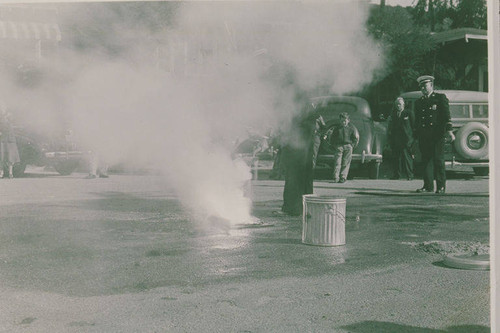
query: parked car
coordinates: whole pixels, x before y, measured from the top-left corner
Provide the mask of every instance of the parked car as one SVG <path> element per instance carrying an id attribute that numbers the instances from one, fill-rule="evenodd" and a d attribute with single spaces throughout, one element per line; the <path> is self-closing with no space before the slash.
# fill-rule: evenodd
<path id="1" fill-rule="evenodd" d="M 454 142 L 445 144 L 445 157 L 446 165 L 452 168 L 458 166 L 468 166 L 472 167 L 476 175 L 484 176 L 489 174 L 489 157 L 488 152 L 489 148 L 488 107 L 488 93 L 484 92 L 452 90 L 441 90 L 437 92 L 445 94 L 449 100 L 449 104 L 453 131 L 456 137 Z M 405 99 L 407 107 L 414 111 L 414 105 L 416 100 L 423 95 L 419 90 L 402 94 L 401 96 Z M 418 163 L 418 155 L 416 159 Z"/>
<path id="2" fill-rule="evenodd" d="M 311 101 L 322 116 L 326 124 L 325 131 L 326 132 L 333 127 L 339 125 L 339 114 L 345 112 L 349 114 L 351 123 L 358 129 L 360 138 L 359 143 L 353 150 L 352 159 L 350 170 L 365 173 L 372 179 L 378 179 L 383 150 L 386 142 L 386 138 L 387 128 L 385 124 L 373 120 L 369 103 L 364 99 L 359 97 L 349 96 L 324 96 L 311 99 Z M 332 168 L 334 155 L 331 147 L 327 141 L 322 141 L 319 150 L 316 166 L 317 168 L 326 167 Z"/>
<path id="3" fill-rule="evenodd" d="M 61 175 L 69 175 L 77 169 L 81 165 L 85 163 L 89 158 L 90 152 L 81 150 L 75 140 L 71 130 L 67 130 L 63 133 L 60 133 L 52 137 L 49 144 L 44 149 L 44 164 L 51 166 Z"/>
<path id="4" fill-rule="evenodd" d="M 13 174 L 16 178 L 24 176 L 27 165 L 44 166 L 52 166 L 60 175 L 69 175 L 86 160 L 89 153 L 78 150 L 76 146 L 71 140 L 71 136 L 68 131 L 62 135 L 56 135 L 50 138 L 45 136 L 38 135 L 20 126 L 14 126 L 14 131 L 21 161 L 13 166 Z"/>
<path id="5" fill-rule="evenodd" d="M 350 170 L 354 172 L 367 174 L 370 179 L 378 179 L 383 149 L 386 142 L 386 135 L 387 129 L 386 124 L 374 121 L 371 115 L 371 111 L 368 102 L 362 98 L 351 96 L 323 96 L 310 99 L 323 118 L 326 125 L 322 132 L 325 133 L 333 127 L 339 125 L 339 114 L 345 112 L 349 113 L 351 122 L 358 129 L 360 138 L 359 143 L 353 151 Z M 234 151 L 236 156 L 243 157 L 252 168 L 259 168 L 259 162 L 263 160 L 269 160 L 276 156 L 276 148 L 273 144 L 275 138 L 261 137 L 251 136 L 237 145 Z M 322 140 L 319 150 L 316 165 L 317 169 L 333 168 L 333 163 L 334 157 L 332 148 L 326 140 Z"/>
<path id="6" fill-rule="evenodd" d="M 272 145 L 276 138 L 271 135 L 264 135 L 257 133 L 247 133 L 247 137 L 237 140 L 234 147 L 232 154 L 234 158 L 242 159 L 245 163 L 251 167 L 253 178 L 258 180 L 258 175 L 259 169 L 263 169 L 263 170 L 271 168 L 277 152 L 277 147 Z"/>

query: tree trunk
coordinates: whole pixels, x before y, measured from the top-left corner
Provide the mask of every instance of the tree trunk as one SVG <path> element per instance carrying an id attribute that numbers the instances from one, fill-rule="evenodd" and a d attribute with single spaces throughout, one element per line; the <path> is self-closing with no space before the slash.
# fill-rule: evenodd
<path id="1" fill-rule="evenodd" d="M 434 4 L 434 0 L 429 0 L 428 6 L 429 5 L 428 11 L 430 16 L 430 27 L 432 32 L 436 31 L 435 30 L 435 21 Z"/>

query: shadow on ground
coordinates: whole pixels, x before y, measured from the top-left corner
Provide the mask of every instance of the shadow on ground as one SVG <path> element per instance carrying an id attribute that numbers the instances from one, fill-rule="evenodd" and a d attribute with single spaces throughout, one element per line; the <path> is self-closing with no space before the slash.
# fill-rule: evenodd
<path id="1" fill-rule="evenodd" d="M 25 173 L 20 177 L 17 178 L 43 178 L 64 177 L 56 173 L 51 174 L 47 173 Z"/>
<path id="2" fill-rule="evenodd" d="M 341 327 L 353 333 L 371 333 L 375 332 L 394 333 L 403 333 L 401 332 L 410 333 L 485 333 L 490 332 L 490 328 L 485 326 L 477 325 L 469 325 L 451 326 L 444 330 L 412 326 L 386 322 L 368 321 L 358 323 Z"/>

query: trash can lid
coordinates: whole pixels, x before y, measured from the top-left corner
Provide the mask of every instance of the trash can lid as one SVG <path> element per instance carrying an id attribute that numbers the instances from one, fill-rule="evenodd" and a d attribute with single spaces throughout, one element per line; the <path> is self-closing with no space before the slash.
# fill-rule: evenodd
<path id="1" fill-rule="evenodd" d="M 445 257 L 443 263 L 447 266 L 455 268 L 471 270 L 490 270 L 490 258 L 489 254 L 480 254 L 482 255 L 474 254 L 455 254 L 453 255 L 449 255 Z"/>
<path id="2" fill-rule="evenodd" d="M 322 202 L 329 203 L 342 202 L 346 202 L 346 198 L 341 196 L 324 195 L 308 194 L 307 195 L 303 195 L 303 201 L 312 202 Z"/>

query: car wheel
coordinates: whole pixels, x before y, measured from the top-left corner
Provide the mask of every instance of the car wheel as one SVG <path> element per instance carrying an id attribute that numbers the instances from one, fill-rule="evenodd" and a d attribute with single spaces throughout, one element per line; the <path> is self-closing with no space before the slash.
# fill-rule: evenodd
<path id="1" fill-rule="evenodd" d="M 370 179 L 378 179 L 379 177 L 380 165 L 381 163 L 377 161 L 373 161 L 369 163 L 367 167 L 368 167 L 368 175 Z"/>
<path id="2" fill-rule="evenodd" d="M 478 160 L 479 159 L 484 159 L 488 157 L 488 127 L 482 123 L 472 122 L 463 126 L 457 131 L 454 146 L 456 151 L 462 158 Z"/>
<path id="3" fill-rule="evenodd" d="M 480 176 L 487 176 L 489 173 L 489 167 L 475 167 L 473 168 L 475 175 Z"/>
<path id="4" fill-rule="evenodd" d="M 54 165 L 54 169 L 61 175 L 69 175 L 77 168 L 79 164 L 79 160 L 63 160 L 65 161 L 60 161 L 55 164 Z"/>

